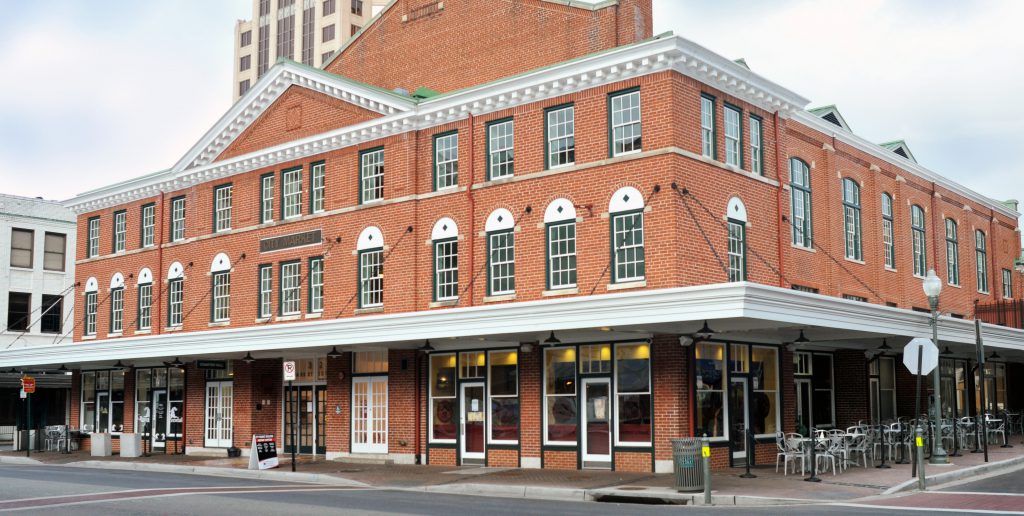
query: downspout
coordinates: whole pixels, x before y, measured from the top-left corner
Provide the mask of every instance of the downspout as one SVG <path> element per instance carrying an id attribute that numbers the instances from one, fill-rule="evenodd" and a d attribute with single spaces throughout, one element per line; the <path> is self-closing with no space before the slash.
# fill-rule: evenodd
<path id="1" fill-rule="evenodd" d="M 777 245 L 778 264 L 779 276 L 779 287 L 785 288 L 785 264 L 783 254 L 783 247 L 785 239 L 783 228 L 782 202 L 783 182 L 782 173 L 784 162 L 784 158 L 782 155 L 780 132 L 779 127 L 783 120 L 778 111 L 774 116 L 774 126 L 776 157 L 776 179 L 778 183 L 776 199 L 777 222 L 779 226 Z"/>
<path id="2" fill-rule="evenodd" d="M 933 243 L 931 251 L 932 251 L 932 269 L 938 271 L 938 245 L 940 236 L 945 233 L 939 231 L 935 224 L 935 220 L 937 207 L 935 199 L 938 193 L 935 182 L 933 180 L 932 184 L 931 203 L 930 201 L 931 213 L 929 220 L 933 235 L 931 239 Z M 926 276 L 928 271 L 924 271 Z"/>
<path id="3" fill-rule="evenodd" d="M 475 235 L 474 231 L 475 215 L 475 202 L 473 194 L 475 151 L 474 141 L 475 129 L 475 118 L 471 111 L 469 117 L 469 182 L 466 188 L 467 198 L 469 205 L 469 216 L 468 249 L 469 253 L 468 258 L 468 269 L 470 273 L 470 281 L 468 294 L 469 298 L 469 302 L 467 306 L 475 306 L 474 295 L 476 286 L 472 283 L 475 276 L 474 260 L 475 256 Z"/>
<path id="4" fill-rule="evenodd" d="M 417 352 L 415 364 L 417 368 L 416 374 L 417 378 L 415 392 L 416 405 L 415 410 L 415 463 L 420 465 L 421 459 L 421 414 L 421 391 L 422 387 L 419 378 L 419 352 Z M 419 185 L 419 178 L 418 159 L 420 130 L 414 130 L 413 153 L 413 191 L 418 193 Z M 420 246 L 414 239 L 413 243 L 414 263 L 414 278 L 420 278 L 419 269 L 420 264 L 419 255 Z M 414 200 L 413 226 L 419 232 L 419 199 Z M 419 288 L 413 288 L 414 308 L 419 311 Z"/>
<path id="5" fill-rule="evenodd" d="M 163 257 L 165 221 L 164 212 L 167 193 L 160 193 L 159 219 L 160 223 L 156 224 L 159 229 L 156 236 L 157 240 L 158 264 L 157 271 L 154 273 L 153 284 L 157 286 L 156 292 L 160 293 L 164 290 L 158 287 L 163 284 Z M 151 324 L 155 331 L 155 335 L 162 333 L 162 322 L 163 320 L 161 311 L 163 304 L 160 300 L 151 300 L 151 305 L 156 305 L 155 317 L 155 324 Z"/>

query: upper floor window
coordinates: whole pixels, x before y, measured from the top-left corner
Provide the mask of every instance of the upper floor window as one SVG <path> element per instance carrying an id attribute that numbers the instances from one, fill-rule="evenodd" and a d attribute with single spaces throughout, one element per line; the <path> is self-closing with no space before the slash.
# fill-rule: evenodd
<path id="1" fill-rule="evenodd" d="M 100 217 L 93 217 L 88 220 L 87 251 L 87 257 L 94 257 L 99 255 L 100 227 Z"/>
<path id="2" fill-rule="evenodd" d="M 549 204 L 545 212 L 547 268 L 548 275 L 546 287 L 550 290 L 576 288 L 577 281 L 576 212 L 573 203 L 564 198 L 559 198 Z"/>
<path id="3" fill-rule="evenodd" d="M 568 106 L 552 108 L 545 111 L 546 123 L 546 164 L 548 169 L 575 164 L 574 109 L 573 104 Z"/>
<path id="4" fill-rule="evenodd" d="M 10 267 L 33 268 L 34 240 L 34 231 L 25 229 L 16 228 L 12 228 L 11 233 L 11 242 Z"/>
<path id="5" fill-rule="evenodd" d="M 273 288 L 272 277 L 273 268 L 271 264 L 259 265 L 259 286 L 258 309 L 258 318 L 265 319 L 272 316 L 272 292 Z"/>
<path id="6" fill-rule="evenodd" d="M 611 153 L 612 157 L 635 152 L 642 151 L 641 109 L 640 104 L 640 90 L 635 90 L 611 95 L 609 100 L 610 104 L 610 123 Z"/>
<path id="7" fill-rule="evenodd" d="M 747 213 L 744 205 L 740 199 L 734 197 L 730 200 L 727 214 L 728 236 L 728 280 L 731 282 L 746 281 L 747 277 L 746 250 L 746 231 Z"/>
<path id="8" fill-rule="evenodd" d="M 171 206 L 170 237 L 172 242 L 185 239 L 185 197 L 178 197 L 171 200 Z"/>
<path id="9" fill-rule="evenodd" d="M 273 207 L 274 197 L 274 187 L 275 177 L 273 173 L 269 173 L 260 177 L 260 222 L 265 223 L 273 221 L 273 217 L 274 211 Z"/>
<path id="10" fill-rule="evenodd" d="M 155 204 L 150 203 L 141 207 L 141 247 L 150 247 L 155 245 Z"/>
<path id="11" fill-rule="evenodd" d="M 44 255 L 43 266 L 44 270 L 61 272 L 65 270 L 66 238 L 65 234 L 46 232 L 44 238 Z"/>
<path id="12" fill-rule="evenodd" d="M 123 330 L 124 304 L 124 279 L 122 273 L 116 273 L 111 281 L 110 290 L 110 317 L 109 332 L 112 334 L 121 334 Z"/>
<path id="13" fill-rule="evenodd" d="M 700 124 L 701 122 L 701 143 L 702 155 L 709 158 L 717 159 L 716 137 L 715 124 L 715 101 L 713 97 L 702 94 L 701 99 Z"/>
<path id="14" fill-rule="evenodd" d="M 30 327 L 30 314 L 34 312 L 30 309 L 32 296 L 30 293 L 8 292 L 8 306 L 7 310 L 8 320 L 7 331 L 16 331 L 27 332 Z"/>
<path id="15" fill-rule="evenodd" d="M 89 336 L 96 335 L 98 283 L 95 277 L 91 277 L 86 281 L 85 296 L 85 311 L 83 321 L 83 327 L 84 335 Z"/>
<path id="16" fill-rule="evenodd" d="M 792 211 L 791 215 L 793 232 L 793 245 L 808 248 L 813 248 L 812 206 L 810 174 L 810 169 L 806 162 L 797 158 L 790 158 L 790 178 Z"/>
<path id="17" fill-rule="evenodd" d="M 1002 283 L 1003 297 L 1006 299 L 1011 299 L 1014 297 L 1012 283 L 1012 271 L 1008 269 L 1002 269 Z"/>
<path id="18" fill-rule="evenodd" d="M 324 0 L 322 6 L 322 15 L 327 16 L 335 13 L 336 7 L 336 0 Z"/>
<path id="19" fill-rule="evenodd" d="M 230 320 L 230 280 L 231 264 L 227 255 L 223 253 L 219 253 L 214 259 L 210 270 L 212 278 L 211 322 L 226 322 Z"/>
<path id="20" fill-rule="evenodd" d="M 956 221 L 946 218 L 945 223 L 946 251 L 947 273 L 947 281 L 952 285 L 960 285 L 959 253 L 958 232 L 958 225 Z"/>
<path id="21" fill-rule="evenodd" d="M 152 272 L 148 269 L 144 269 L 139 273 L 137 288 L 137 307 L 136 326 L 138 330 L 150 330 L 152 326 Z"/>
<path id="22" fill-rule="evenodd" d="M 294 262 L 282 263 L 280 267 L 280 289 L 279 314 L 283 316 L 300 314 L 301 263 L 295 260 Z"/>
<path id="23" fill-rule="evenodd" d="M 127 227 L 127 212 L 123 210 L 114 213 L 114 219 L 113 252 L 115 253 L 125 251 L 126 247 Z"/>
<path id="24" fill-rule="evenodd" d="M 925 230 L 925 213 L 923 208 L 918 205 L 912 205 L 911 210 L 912 243 L 914 266 L 914 275 L 924 277 L 927 271 L 926 233 Z"/>
<path id="25" fill-rule="evenodd" d="M 434 182 L 434 189 L 439 190 L 451 187 L 457 186 L 458 182 L 458 175 L 459 143 L 457 131 L 434 136 L 434 167 L 435 171 Z"/>
<path id="26" fill-rule="evenodd" d="M 976 229 L 975 234 L 977 273 L 977 279 L 978 291 L 982 293 L 989 293 L 988 276 L 987 249 L 985 232 Z"/>
<path id="27" fill-rule="evenodd" d="M 612 275 L 612 283 L 636 281 L 645 280 L 644 218 L 644 200 L 639 191 L 632 187 L 624 187 L 615 192 L 610 200 L 609 207 L 612 229 L 612 254 L 613 258 Z"/>
<path id="28" fill-rule="evenodd" d="M 845 248 L 846 258 L 854 260 L 863 260 L 863 255 L 861 231 L 861 206 L 860 187 L 858 183 L 852 179 L 846 177 L 843 181 L 843 196 L 845 239 Z"/>
<path id="29" fill-rule="evenodd" d="M 435 223 L 432 233 L 432 239 L 434 254 L 434 301 L 454 300 L 459 298 L 458 267 L 458 227 L 450 218 L 444 218 Z"/>
<path id="30" fill-rule="evenodd" d="M 335 37 L 335 24 L 330 24 L 322 28 L 322 42 L 326 42 L 333 41 Z"/>
<path id="31" fill-rule="evenodd" d="M 751 165 L 751 172 L 764 176 L 763 145 L 763 132 L 762 119 L 752 114 L 749 119 Z"/>
<path id="32" fill-rule="evenodd" d="M 894 225 L 893 216 L 893 198 L 886 193 L 883 193 L 881 198 L 882 202 L 882 226 L 885 263 L 885 267 L 891 269 L 895 269 L 896 265 L 893 229 Z"/>
<path id="33" fill-rule="evenodd" d="M 241 32 L 240 37 L 240 46 L 243 47 L 249 46 L 251 43 L 252 35 L 251 30 Z"/>
<path id="34" fill-rule="evenodd" d="M 360 204 L 383 199 L 384 189 L 384 148 L 373 149 L 360 152 Z"/>
<path id="35" fill-rule="evenodd" d="M 232 220 L 232 184 L 218 186 L 214 190 L 214 231 L 219 232 L 231 229 Z"/>
<path id="36" fill-rule="evenodd" d="M 359 308 L 371 308 L 383 305 L 383 287 L 384 243 L 382 234 L 379 228 L 372 226 L 364 229 L 357 240 L 357 251 L 359 267 Z"/>
<path id="37" fill-rule="evenodd" d="M 251 65 L 251 55 L 245 55 L 240 57 L 239 64 L 239 71 L 246 71 L 250 69 Z"/>
<path id="38" fill-rule="evenodd" d="M 487 240 L 487 247 L 488 295 L 494 296 L 503 295 L 509 295 L 515 293 L 515 222 L 511 213 L 506 208 L 499 208 L 490 214 L 486 222 L 485 229 Z"/>
<path id="39" fill-rule="evenodd" d="M 63 296 L 59 295 L 51 295 L 43 294 L 42 298 L 40 322 L 40 333 L 59 334 L 62 332 L 63 320 Z"/>
<path id="40" fill-rule="evenodd" d="M 324 309 L 324 263 L 322 257 L 317 257 L 309 260 L 309 277 L 308 282 L 309 286 L 308 299 L 308 311 L 311 313 L 321 313 Z"/>
<path id="41" fill-rule="evenodd" d="M 282 219 L 288 219 L 301 216 L 302 192 L 302 168 L 283 171 L 281 175 L 282 179 Z"/>
<path id="42" fill-rule="evenodd" d="M 175 262 L 169 267 L 167 279 L 168 283 L 167 287 L 168 305 L 168 327 L 174 328 L 182 326 L 183 320 L 184 270 L 182 266 L 179 262 Z"/>
<path id="43" fill-rule="evenodd" d="M 510 118 L 488 124 L 488 179 L 492 180 L 512 176 L 514 172 L 514 121 Z"/>
<path id="44" fill-rule="evenodd" d="M 318 162 L 311 165 L 311 176 L 310 180 L 311 188 L 310 213 L 322 213 L 325 209 L 325 172 L 326 166 L 324 162 Z"/>
<path id="45" fill-rule="evenodd" d="M 741 140 L 742 136 L 742 115 L 739 109 L 727 104 L 724 109 L 725 146 L 726 154 L 726 164 L 732 165 L 741 169 L 743 165 L 742 146 Z"/>

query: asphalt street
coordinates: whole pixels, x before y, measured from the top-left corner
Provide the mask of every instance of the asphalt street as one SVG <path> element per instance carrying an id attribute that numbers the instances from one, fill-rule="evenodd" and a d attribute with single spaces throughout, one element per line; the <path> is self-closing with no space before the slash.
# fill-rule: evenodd
<path id="1" fill-rule="evenodd" d="M 404 514 L 429 515 L 471 514 L 504 515 L 574 515 L 615 514 L 634 515 L 691 514 L 758 515 L 884 515 L 902 509 L 839 506 L 735 507 L 712 508 L 512 499 L 324 486 L 192 475 L 118 471 L 50 466 L 22 466 L 0 465 L 0 511 L 27 514 L 107 515 L 113 514 L 152 515 L 200 515 L 245 514 L 249 515 Z M 1001 492 L 1018 492 L 1022 489 L 1018 475 L 1011 478 L 998 477 L 956 487 L 956 491 Z M 999 490 L 1005 486 L 1016 491 Z"/>

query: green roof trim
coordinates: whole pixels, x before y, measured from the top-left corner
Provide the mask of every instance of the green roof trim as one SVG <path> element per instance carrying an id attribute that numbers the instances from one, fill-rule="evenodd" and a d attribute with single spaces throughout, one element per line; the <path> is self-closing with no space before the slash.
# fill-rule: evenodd
<path id="1" fill-rule="evenodd" d="M 741 58 L 733 60 L 735 63 L 749 70 L 751 70 L 750 66 L 748 64 L 745 59 L 746 58 Z"/>
<path id="2" fill-rule="evenodd" d="M 878 145 L 905 158 L 916 163 L 918 163 L 905 140 L 900 139 L 882 143 Z"/>
<path id="3" fill-rule="evenodd" d="M 421 86 L 415 90 L 411 96 L 415 99 L 426 99 L 434 97 L 441 95 L 441 93 L 437 91 L 430 88 Z"/>

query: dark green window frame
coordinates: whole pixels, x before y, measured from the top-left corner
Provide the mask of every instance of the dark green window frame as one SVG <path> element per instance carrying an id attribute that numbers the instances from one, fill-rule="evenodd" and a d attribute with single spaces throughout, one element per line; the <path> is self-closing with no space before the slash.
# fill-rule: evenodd
<path id="1" fill-rule="evenodd" d="M 377 253 L 381 253 L 380 267 L 383 271 L 384 261 L 383 247 L 376 247 L 357 251 L 357 288 L 358 306 L 360 309 L 382 307 L 383 305 L 383 287 L 381 290 L 381 303 L 366 304 L 363 297 L 364 291 L 363 262 L 363 258 L 366 254 Z"/>
<path id="2" fill-rule="evenodd" d="M 606 103 L 608 136 L 608 152 L 609 159 L 618 155 L 625 155 L 637 152 L 642 152 L 643 147 L 642 142 L 643 129 L 642 104 L 642 99 L 640 99 L 640 86 L 630 88 L 613 92 L 608 94 Z M 613 102 L 616 98 L 625 96 L 637 93 L 638 103 L 637 107 L 640 114 L 638 125 L 640 129 L 637 148 L 617 155 L 615 151 L 615 136 L 613 122 Z"/>
<path id="3" fill-rule="evenodd" d="M 100 216 L 89 217 L 87 221 L 86 233 L 87 251 L 87 258 L 99 256 L 99 251 L 102 232 Z M 97 229 L 96 234 L 96 241 L 95 250 L 92 244 L 92 230 L 94 223 Z"/>
<path id="4" fill-rule="evenodd" d="M 759 116 L 750 113 L 748 124 L 748 132 L 752 132 L 755 125 L 757 126 L 757 147 L 760 158 L 755 161 L 753 147 L 751 146 L 751 171 L 764 177 L 765 173 L 764 163 L 765 161 L 764 136 L 764 126 L 763 119 Z M 753 135 L 751 135 L 750 145 L 754 143 Z"/>
<path id="5" fill-rule="evenodd" d="M 861 200 L 861 188 L 859 183 L 851 178 L 846 177 L 841 182 L 844 226 L 843 231 L 844 236 L 845 258 L 863 262 L 863 242 Z M 855 199 L 847 198 L 847 186 L 851 186 Z M 853 241 L 850 240 L 849 229 L 852 222 L 854 232 Z"/>
<path id="6" fill-rule="evenodd" d="M 139 223 L 140 233 L 139 248 L 153 247 L 156 243 L 156 222 L 155 203 L 150 202 L 145 204 L 140 207 L 140 219 Z M 146 221 L 146 214 L 147 210 L 152 210 L 153 230 L 152 242 L 147 245 L 145 237 Z"/>
<path id="7" fill-rule="evenodd" d="M 977 281 L 978 293 L 990 294 L 989 268 L 987 257 L 987 236 L 985 232 L 981 230 L 975 230 L 975 237 Z"/>
<path id="8" fill-rule="evenodd" d="M 153 322 L 152 314 L 153 300 L 153 282 L 136 285 L 137 294 L 136 313 L 136 330 L 151 330 Z M 143 327 L 142 324 L 142 310 L 143 306 L 142 299 L 142 295 L 143 287 L 149 287 L 149 303 L 147 307 L 149 314 L 149 326 Z"/>
<path id="9" fill-rule="evenodd" d="M 181 203 L 183 216 L 181 222 L 182 234 L 181 241 L 186 238 L 185 224 L 187 213 L 186 196 L 182 195 L 170 198 L 170 207 L 168 215 L 169 221 L 168 242 L 174 242 L 178 240 L 175 237 L 175 218 L 174 220 L 175 205 L 179 202 Z"/>
<path id="10" fill-rule="evenodd" d="M 609 216 L 609 221 L 611 261 L 611 273 L 612 283 L 620 283 L 620 278 L 618 272 L 618 265 L 617 254 L 619 250 L 619 245 L 616 239 L 615 220 L 618 217 L 625 217 L 639 215 L 640 225 L 640 234 L 643 241 L 638 249 L 641 256 L 638 267 L 642 273 L 637 277 L 627 279 L 626 282 L 643 281 L 646 279 L 646 257 L 645 250 L 646 234 L 644 224 L 644 208 L 638 209 L 611 213 Z M 631 226 L 628 230 L 632 231 L 636 228 Z"/>
<path id="11" fill-rule="evenodd" d="M 439 239 L 431 241 L 432 247 L 432 298 L 434 302 L 443 301 L 450 301 L 459 299 L 459 285 L 458 276 L 459 268 L 458 257 L 459 253 L 458 244 L 458 237 L 451 237 L 449 238 Z M 446 297 L 442 299 L 438 296 L 439 285 L 438 282 L 438 270 L 437 266 L 438 256 L 437 250 L 439 245 L 444 244 L 452 243 L 453 241 L 456 246 L 454 255 L 456 260 L 455 275 L 455 279 L 456 295 L 451 297 Z"/>
<path id="12" fill-rule="evenodd" d="M 914 269 L 913 273 L 915 276 L 924 277 L 928 271 L 927 262 L 927 237 L 925 227 L 925 211 L 920 205 L 912 205 L 911 210 L 912 250 L 914 265 Z"/>
<path id="13" fill-rule="evenodd" d="M 218 230 L 218 225 L 219 221 L 217 211 L 217 199 L 219 191 L 232 187 L 232 183 L 225 183 L 215 186 L 213 189 L 212 204 L 212 219 L 213 223 L 212 228 L 212 233 L 217 233 L 221 231 L 227 231 L 231 229 L 232 224 L 228 224 L 227 228 L 223 230 Z M 232 206 L 229 208 L 232 213 L 232 220 L 233 218 L 233 190 L 232 193 Z"/>
<path id="14" fill-rule="evenodd" d="M 274 221 L 273 216 L 274 211 L 273 206 L 273 197 L 267 199 L 265 192 L 265 182 L 269 179 L 271 183 L 270 188 L 273 193 L 276 173 L 274 172 L 270 172 L 260 176 L 259 185 L 259 221 L 262 224 Z M 270 209 L 270 215 L 268 218 L 264 205 L 269 200 L 271 204 Z"/>
<path id="15" fill-rule="evenodd" d="M 365 194 L 363 170 L 363 160 L 365 155 L 373 153 L 380 152 L 382 165 L 381 182 L 383 184 L 386 172 L 385 149 L 384 145 L 366 149 L 359 152 L 357 176 L 357 186 L 359 194 L 359 204 L 363 204 L 367 202 L 374 202 L 384 199 L 383 192 L 379 199 L 367 200 Z"/>
<path id="16" fill-rule="evenodd" d="M 168 280 L 167 295 L 167 326 L 170 327 L 183 326 L 185 313 L 184 312 L 184 278 L 176 278 L 174 279 Z M 172 319 L 173 313 L 173 299 L 172 299 L 175 285 L 180 285 L 181 298 L 180 311 L 181 322 L 177 325 L 174 324 Z"/>
<path id="17" fill-rule="evenodd" d="M 321 213 L 326 211 L 326 160 L 318 160 L 310 163 L 309 167 L 310 171 L 309 176 L 309 181 L 310 189 L 308 214 Z M 318 211 L 315 206 L 317 194 L 315 180 L 317 167 L 322 167 L 323 188 L 321 194 L 321 207 Z"/>
<path id="18" fill-rule="evenodd" d="M 110 317 L 108 323 L 108 332 L 111 333 L 121 334 L 124 330 L 124 309 L 125 301 L 124 297 L 125 289 L 123 286 L 111 290 L 108 296 L 110 300 L 109 304 L 110 306 L 109 313 Z M 115 299 L 115 293 L 119 293 L 120 297 L 120 328 L 115 331 L 114 327 Z"/>
<path id="19" fill-rule="evenodd" d="M 811 182 L 810 166 L 800 158 L 793 157 L 789 160 L 791 197 L 790 216 L 793 245 L 809 249 L 813 249 L 813 200 Z M 802 222 L 798 221 L 796 215 L 796 206 L 797 196 L 799 196 L 803 206 Z M 795 181 L 795 176 L 799 172 L 801 176 L 800 182 Z M 798 172 L 796 167 L 798 164 L 801 168 Z"/>
<path id="20" fill-rule="evenodd" d="M 705 93 L 701 93 L 701 100 L 699 112 L 699 122 L 698 126 L 701 132 L 699 136 L 701 155 L 710 158 L 714 160 L 718 160 L 717 148 L 717 105 L 715 96 Z M 709 101 L 711 106 L 710 116 L 711 114 L 710 137 L 710 156 L 705 152 L 704 137 L 704 101 Z"/>
<path id="21" fill-rule="evenodd" d="M 578 230 L 575 218 L 545 223 L 545 281 L 547 290 L 554 290 L 551 280 L 552 273 L 551 238 L 551 230 L 556 227 L 570 224 L 574 226 L 573 234 L 574 250 L 572 255 L 577 260 L 572 271 L 575 281 L 573 281 L 571 286 L 558 286 L 557 289 L 567 289 L 578 288 L 579 282 L 578 271 L 579 260 L 578 237 Z"/>
<path id="22" fill-rule="evenodd" d="M 455 171 L 454 184 L 448 185 L 442 188 L 457 188 L 459 183 L 459 163 L 460 159 L 459 150 L 461 142 L 459 140 L 459 133 L 458 128 L 433 135 L 432 140 L 432 190 L 437 191 L 440 189 L 438 185 L 439 171 L 439 164 L 437 159 L 438 141 L 443 138 L 451 136 L 456 136 L 456 157 L 454 162 Z"/>
<path id="23" fill-rule="evenodd" d="M 325 290 L 326 286 L 325 275 L 325 264 L 323 255 L 308 258 L 307 266 L 308 268 L 307 273 L 308 277 L 307 286 L 307 313 L 323 313 L 325 306 Z M 320 308 L 315 310 L 313 304 L 314 298 L 314 287 L 313 276 L 315 263 L 319 264 L 320 280 Z"/>
<path id="24" fill-rule="evenodd" d="M 732 235 L 733 225 L 738 226 L 740 234 L 738 240 L 742 248 L 739 258 L 742 262 L 742 267 L 739 272 L 742 276 L 737 279 L 732 279 L 733 269 L 731 262 L 728 267 L 729 282 L 738 282 L 747 281 L 748 275 L 747 242 L 746 223 L 735 219 L 729 218 L 727 222 L 729 230 L 728 240 L 730 244 L 734 239 Z M 730 248 L 727 253 L 727 257 L 731 260 L 734 254 Z"/>
<path id="25" fill-rule="evenodd" d="M 508 163 L 509 173 L 499 178 L 514 177 L 515 153 L 515 124 L 513 116 L 499 119 L 490 121 L 486 124 L 485 147 L 485 154 L 487 157 L 487 169 L 486 176 L 488 181 L 496 179 L 492 173 L 494 164 L 491 152 L 491 130 L 496 126 L 511 122 L 512 132 L 511 136 L 513 144 L 509 151 L 512 156 L 512 161 Z"/>
<path id="26" fill-rule="evenodd" d="M 492 248 L 492 237 L 507 235 L 511 238 L 512 255 L 512 259 L 509 263 L 512 272 L 508 281 L 511 287 L 508 291 L 502 291 L 497 295 L 511 295 L 515 294 L 515 228 L 509 228 L 496 231 L 486 232 L 487 279 L 487 292 L 488 296 L 495 295 L 493 287 Z"/>
<path id="27" fill-rule="evenodd" d="M 553 112 L 569 108 L 573 108 L 573 123 L 574 127 L 573 134 L 573 159 L 571 164 L 558 165 L 558 167 L 570 166 L 576 162 L 575 155 L 576 148 L 575 141 L 575 114 L 574 103 L 569 102 L 544 109 L 543 129 L 544 145 L 544 164 L 545 170 L 551 170 L 551 164 L 549 142 L 549 114 Z"/>
<path id="28" fill-rule="evenodd" d="M 299 166 L 281 170 L 280 177 L 280 197 L 279 206 L 280 204 L 279 216 L 282 221 L 286 220 L 299 219 L 302 217 L 302 208 L 303 204 L 302 200 L 303 166 Z M 298 193 L 299 199 L 297 204 L 298 208 L 298 214 L 287 218 L 285 212 L 287 204 L 285 189 L 286 183 L 285 179 L 286 174 L 298 172 L 299 189 Z"/>
<path id="29" fill-rule="evenodd" d="M 113 213 L 112 220 L 112 248 L 111 246 L 112 253 L 123 252 L 127 250 L 127 210 L 118 210 Z M 118 219 L 122 217 L 124 218 L 123 248 L 119 250 L 117 249 L 118 243 L 118 229 L 117 231 Z"/>
<path id="30" fill-rule="evenodd" d="M 279 262 L 278 273 L 278 316 L 291 316 L 301 314 L 301 298 L 302 282 L 301 259 Z M 285 313 L 284 308 L 285 299 L 284 298 L 284 283 L 285 277 L 284 272 L 284 268 L 290 265 L 298 265 L 299 268 L 297 276 L 298 280 L 296 291 L 299 297 L 297 310 L 294 312 Z"/>
<path id="31" fill-rule="evenodd" d="M 737 148 L 738 156 L 738 162 L 737 167 L 742 170 L 745 166 L 745 146 L 746 142 L 744 132 L 744 110 L 740 107 L 727 102 L 723 102 L 723 106 L 724 110 L 729 110 L 737 114 L 738 128 L 737 132 L 738 140 Z M 727 120 L 725 111 L 723 114 L 723 136 L 727 138 L 727 133 L 724 126 Z M 728 153 L 728 147 L 726 147 L 726 153 Z M 728 160 L 728 156 L 726 156 L 726 161 Z"/>
<path id="32" fill-rule="evenodd" d="M 273 281 L 273 264 L 262 264 L 258 266 L 257 273 L 257 319 L 268 319 L 273 316 L 274 309 L 272 301 Z M 263 286 L 263 275 L 265 271 L 270 271 L 270 291 L 264 293 Z M 264 313 L 264 300 L 269 302 L 269 309 Z M 270 297 L 269 301 L 264 296 Z"/>

